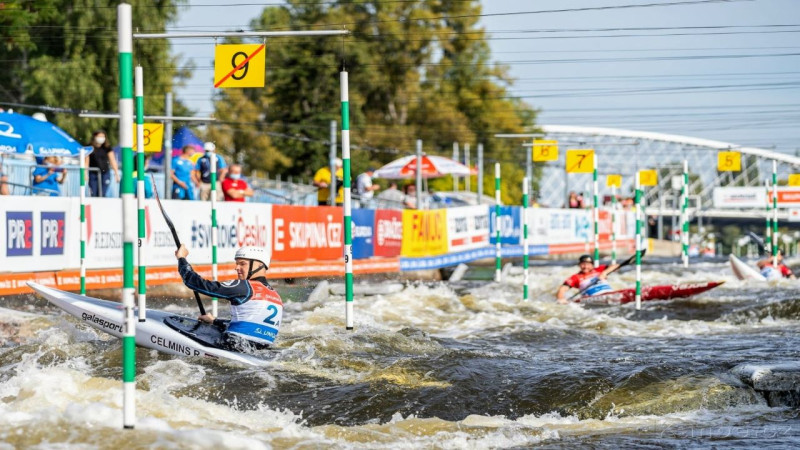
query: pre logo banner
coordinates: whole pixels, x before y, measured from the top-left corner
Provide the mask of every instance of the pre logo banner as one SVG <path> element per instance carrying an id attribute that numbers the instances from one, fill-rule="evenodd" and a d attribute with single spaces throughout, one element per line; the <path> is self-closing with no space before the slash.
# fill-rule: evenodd
<path id="1" fill-rule="evenodd" d="M 340 207 L 305 207 L 282 205 L 273 205 L 272 210 L 273 222 L 273 260 L 282 261 L 302 261 L 307 259 L 328 260 L 342 259 L 344 254 L 343 243 L 343 213 Z"/>
<path id="2" fill-rule="evenodd" d="M 78 265 L 70 263 L 70 257 L 78 247 L 73 249 L 68 246 L 67 234 L 72 228 L 67 224 L 71 211 L 71 203 L 58 198 L 29 197 L 7 196 L 0 203 L 0 234 L 3 238 L 4 244 L 0 250 L 0 272 L 17 272 L 51 270 Z"/>
<path id="3" fill-rule="evenodd" d="M 403 216 L 401 210 L 375 210 L 375 239 L 373 243 L 374 251 L 374 256 L 387 257 L 395 257 L 400 256 L 403 237 Z"/>
<path id="4" fill-rule="evenodd" d="M 401 252 L 401 256 L 412 257 L 434 256 L 447 253 L 448 247 L 446 210 L 403 210 L 403 238 Z"/>
<path id="5" fill-rule="evenodd" d="M 520 245 L 522 233 L 521 226 L 521 208 L 512 206 L 504 206 L 500 208 L 500 217 L 501 244 L 508 245 Z M 496 244 L 496 220 L 495 207 L 489 206 L 489 232 L 490 242 L 492 245 Z"/>
<path id="6" fill-rule="evenodd" d="M 373 250 L 374 240 L 373 242 L 375 219 L 375 210 L 365 209 L 353 209 L 351 215 L 352 219 L 351 226 L 353 250 L 353 259 L 363 259 L 373 257 Z"/>

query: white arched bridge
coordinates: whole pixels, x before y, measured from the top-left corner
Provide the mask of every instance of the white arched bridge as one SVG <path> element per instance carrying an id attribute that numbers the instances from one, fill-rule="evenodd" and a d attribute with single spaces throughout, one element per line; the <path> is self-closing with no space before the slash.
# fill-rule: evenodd
<path id="1" fill-rule="evenodd" d="M 656 169 L 659 174 L 657 186 L 645 188 L 647 214 L 663 216 L 675 216 L 679 213 L 680 183 L 673 183 L 673 177 L 682 177 L 684 159 L 688 161 L 690 184 L 690 207 L 693 216 L 729 218 L 747 217 L 764 218 L 766 206 L 739 208 L 715 208 L 713 196 L 715 187 L 763 187 L 772 177 L 773 161 L 777 162 L 779 184 L 795 172 L 800 172 L 800 158 L 766 149 L 742 146 L 730 143 L 677 135 L 628 130 L 578 126 L 546 125 L 541 127 L 545 139 L 557 140 L 559 144 L 559 160 L 546 163 L 535 163 L 542 168 L 538 198 L 543 205 L 555 207 L 564 206 L 569 192 L 583 193 L 585 198 L 591 199 L 592 174 L 565 173 L 566 149 L 593 148 L 596 153 L 601 197 L 611 195 L 610 188 L 606 188 L 605 174 L 622 174 L 622 186 L 618 194 L 624 197 L 633 195 L 634 174 L 639 170 Z M 717 167 L 718 151 L 736 151 L 742 153 L 742 167 L 740 172 L 718 172 Z M 788 215 L 786 208 L 779 211 L 779 219 L 786 219 Z"/>

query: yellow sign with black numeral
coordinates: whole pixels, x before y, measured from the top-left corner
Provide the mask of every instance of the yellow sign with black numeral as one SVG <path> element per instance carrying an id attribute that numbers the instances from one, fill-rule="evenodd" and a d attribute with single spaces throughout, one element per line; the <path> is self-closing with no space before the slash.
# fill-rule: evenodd
<path id="1" fill-rule="evenodd" d="M 145 153 L 156 153 L 161 151 L 163 146 L 164 125 L 161 123 L 143 123 L 143 134 L 144 138 L 143 140 Z M 136 124 L 133 124 L 133 152 L 137 151 L 137 139 Z"/>
<path id="2" fill-rule="evenodd" d="M 656 186 L 658 183 L 658 172 L 655 170 L 639 170 L 639 176 L 640 186 Z"/>
<path id="3" fill-rule="evenodd" d="M 592 173 L 594 169 L 594 163 L 595 153 L 593 149 L 575 149 L 571 150 L 567 150 L 566 159 L 566 173 Z"/>
<path id="4" fill-rule="evenodd" d="M 538 139 L 533 142 L 532 152 L 533 151 L 532 157 L 534 162 L 556 161 L 558 158 L 558 141 L 554 140 L 540 140 Z"/>
<path id="5" fill-rule="evenodd" d="M 788 185 L 791 186 L 800 186 L 800 174 L 790 174 L 788 178 Z"/>
<path id="6" fill-rule="evenodd" d="M 606 176 L 607 186 L 608 187 L 612 187 L 621 188 L 622 182 L 622 176 L 619 174 L 610 174 Z"/>
<path id="7" fill-rule="evenodd" d="M 214 88 L 232 88 L 265 87 L 265 44 L 227 44 L 215 46 L 214 81 Z"/>
<path id="8" fill-rule="evenodd" d="M 741 153 L 733 151 L 722 151 L 718 153 L 718 171 L 741 171 Z"/>

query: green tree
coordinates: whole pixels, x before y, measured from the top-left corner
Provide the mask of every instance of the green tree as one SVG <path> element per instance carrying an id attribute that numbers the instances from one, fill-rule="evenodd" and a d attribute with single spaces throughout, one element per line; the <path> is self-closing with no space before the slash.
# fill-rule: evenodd
<path id="1" fill-rule="evenodd" d="M 119 98 L 117 32 L 117 0 L 18 0 L 0 5 L 0 58 L 3 62 L 3 68 L 0 72 L 0 101 L 81 110 L 104 111 L 117 111 Z M 172 89 L 174 82 L 185 77 L 187 72 L 178 69 L 178 59 L 170 55 L 170 42 L 155 40 L 137 40 L 134 44 L 134 63 L 144 68 L 145 106 L 146 112 L 163 113 L 164 93 Z M 148 1 L 132 1 L 134 28 L 142 32 L 163 31 L 168 23 L 176 18 L 179 5 L 186 0 L 170 0 Z M 116 120 L 80 118 L 73 114 L 56 113 L 48 118 L 79 140 L 87 141 L 94 129 L 106 129 L 114 142 L 119 127 Z M 177 104 L 175 113 L 184 113 L 186 109 Z M 22 112 L 34 112 L 23 107 Z"/>

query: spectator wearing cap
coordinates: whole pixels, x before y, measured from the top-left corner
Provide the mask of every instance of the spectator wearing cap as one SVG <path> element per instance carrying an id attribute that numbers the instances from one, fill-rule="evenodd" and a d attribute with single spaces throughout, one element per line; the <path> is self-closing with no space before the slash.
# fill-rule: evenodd
<path id="1" fill-rule="evenodd" d="M 374 192 L 380 189 L 380 186 L 373 184 L 372 177 L 374 172 L 374 168 L 370 167 L 356 178 L 356 192 L 361 202 L 361 207 L 371 207 L 373 202 Z"/>
<path id="2" fill-rule="evenodd" d="M 328 166 L 324 166 L 315 173 L 312 184 L 318 188 L 318 206 L 327 205 L 330 195 L 330 186 L 332 179 L 330 168 Z M 335 164 L 336 170 L 335 174 L 337 181 L 337 195 L 335 200 L 337 205 L 341 205 L 343 202 L 343 164 L 341 158 L 335 158 Z"/>
<path id="3" fill-rule="evenodd" d="M 211 200 L 211 155 L 216 156 L 216 162 L 217 176 L 216 180 L 217 184 L 216 188 L 217 200 L 222 200 L 223 198 L 221 183 L 228 171 L 225 161 L 219 154 L 215 152 L 216 148 L 215 144 L 207 141 L 204 145 L 204 155 L 197 160 L 192 176 L 195 183 L 199 185 L 199 199 L 205 201 Z"/>

